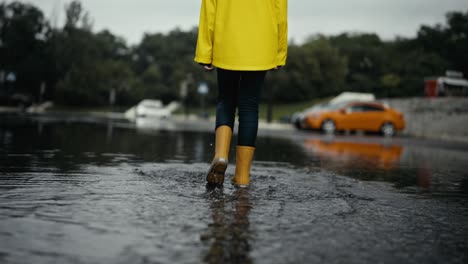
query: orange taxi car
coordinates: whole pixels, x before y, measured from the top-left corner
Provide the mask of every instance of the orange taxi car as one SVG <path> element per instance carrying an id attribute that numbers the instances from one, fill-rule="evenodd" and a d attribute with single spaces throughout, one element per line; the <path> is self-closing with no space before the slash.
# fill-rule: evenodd
<path id="1" fill-rule="evenodd" d="M 359 130 L 371 132 L 379 132 L 386 136 L 393 136 L 396 132 L 405 128 L 405 122 L 403 114 L 395 110 L 380 103 L 374 102 L 353 102 L 349 103 L 331 105 L 318 112 L 308 114 L 303 120 L 304 127 L 311 129 L 320 129 L 327 133 L 333 133 L 336 131 L 342 131 L 346 130 L 353 131 Z"/>

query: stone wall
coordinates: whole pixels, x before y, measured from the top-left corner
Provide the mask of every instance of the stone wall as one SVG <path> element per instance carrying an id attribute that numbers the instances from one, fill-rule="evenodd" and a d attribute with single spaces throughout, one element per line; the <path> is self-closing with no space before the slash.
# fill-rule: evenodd
<path id="1" fill-rule="evenodd" d="M 404 114 L 406 122 L 406 129 L 401 133 L 407 135 L 419 137 L 457 141 L 463 141 L 468 142 L 468 98 L 462 98 L 448 97 L 446 98 L 420 98 L 394 99 L 383 100 L 391 106 Z"/>

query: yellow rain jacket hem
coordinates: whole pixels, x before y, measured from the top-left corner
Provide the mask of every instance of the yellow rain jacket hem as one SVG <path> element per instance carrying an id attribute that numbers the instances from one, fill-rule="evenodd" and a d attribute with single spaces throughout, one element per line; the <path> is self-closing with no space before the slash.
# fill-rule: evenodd
<path id="1" fill-rule="evenodd" d="M 217 68 L 222 68 L 220 69 L 239 71 L 263 71 L 270 70 L 275 68 L 280 65 L 273 64 L 264 66 L 253 65 L 249 66 L 247 65 L 239 66 L 226 64 L 218 63 L 211 63 Z"/>

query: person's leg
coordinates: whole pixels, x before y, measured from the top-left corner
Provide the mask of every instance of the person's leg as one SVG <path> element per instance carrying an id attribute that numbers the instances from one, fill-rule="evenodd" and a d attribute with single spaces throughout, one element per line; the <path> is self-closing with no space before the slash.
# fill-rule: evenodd
<path id="1" fill-rule="evenodd" d="M 262 86 L 265 78 L 266 72 L 264 71 L 252 71 L 250 72 L 242 72 L 238 95 L 237 96 L 238 114 L 239 118 L 238 139 L 237 145 L 255 147 L 255 144 L 257 136 L 258 127 L 259 103 Z"/>
<path id="2" fill-rule="evenodd" d="M 224 69 L 217 69 L 218 87 L 218 92 L 216 112 L 216 129 L 222 126 L 229 126 L 233 131 L 234 127 L 235 117 L 235 112 L 237 105 L 239 84 L 240 80 L 240 72 L 238 71 L 222 70 Z"/>
<path id="3" fill-rule="evenodd" d="M 236 168 L 235 175 L 232 181 L 236 184 L 242 186 L 250 185 L 250 169 L 255 149 L 255 145 L 258 129 L 258 111 L 261 89 L 265 78 L 266 72 L 262 71 L 254 71 L 252 72 L 242 72 L 237 100 L 239 120 L 238 137 L 238 142 L 236 148 Z"/>
<path id="4" fill-rule="evenodd" d="M 230 145 L 235 117 L 235 112 L 237 101 L 237 92 L 239 85 L 240 76 L 238 72 L 229 71 L 221 69 L 217 69 L 218 77 L 218 95 L 217 104 L 216 125 L 215 154 L 207 175 L 207 180 L 208 184 L 217 185 L 223 184 L 224 180 L 224 174 L 227 168 Z"/>

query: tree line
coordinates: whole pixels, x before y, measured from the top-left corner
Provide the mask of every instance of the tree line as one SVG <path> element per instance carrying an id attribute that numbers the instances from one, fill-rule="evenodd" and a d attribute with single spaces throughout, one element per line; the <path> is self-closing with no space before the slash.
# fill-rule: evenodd
<path id="1" fill-rule="evenodd" d="M 65 7 L 66 20 L 64 26 L 59 28 L 53 27 L 42 11 L 32 5 L 17 1 L 0 4 L 0 74 L 0 89 L 7 89 L 30 96 L 36 100 L 53 100 L 56 104 L 75 106 L 104 106 L 112 103 L 123 106 L 131 105 L 145 98 L 155 98 L 168 102 L 179 99 L 185 94 L 189 104 L 199 103 L 197 87 L 200 82 L 207 83 L 212 91 L 207 95 L 210 102 L 215 102 L 216 76 L 202 71 L 193 61 L 197 34 L 197 28 L 186 31 L 175 29 L 168 33 L 146 33 L 140 43 L 129 46 L 124 39 L 107 30 L 93 33 L 91 18 L 79 1 L 73 1 Z M 270 73 L 263 95 L 274 102 L 296 102 L 331 96 L 343 91 L 370 92 L 379 97 L 397 97 L 420 96 L 423 92 L 423 81 L 425 77 L 443 75 L 446 70 L 456 70 L 468 75 L 468 12 L 448 12 L 445 24 L 421 26 L 415 38 L 399 38 L 387 41 L 372 33 L 345 33 L 333 36 L 313 35 L 302 44 L 290 43 L 287 67 Z M 9 73 L 15 73 L 14 81 L 7 78 Z M 181 93 L 181 86 L 185 86 L 187 93 Z"/>

